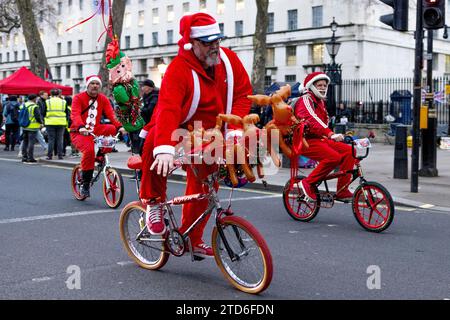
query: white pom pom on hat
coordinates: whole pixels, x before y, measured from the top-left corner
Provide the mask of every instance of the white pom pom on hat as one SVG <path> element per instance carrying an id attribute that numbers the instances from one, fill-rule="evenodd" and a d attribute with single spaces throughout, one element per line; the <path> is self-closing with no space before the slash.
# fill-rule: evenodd
<path id="1" fill-rule="evenodd" d="M 192 43 L 187 43 L 183 45 L 183 49 L 186 50 L 191 50 L 192 48 Z"/>

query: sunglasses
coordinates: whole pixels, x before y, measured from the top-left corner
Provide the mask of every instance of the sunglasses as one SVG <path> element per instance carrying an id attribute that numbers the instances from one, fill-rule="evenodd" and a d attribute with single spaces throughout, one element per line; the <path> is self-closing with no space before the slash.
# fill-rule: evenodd
<path id="1" fill-rule="evenodd" d="M 207 42 L 197 39 L 193 39 L 199 42 L 204 46 L 206 47 L 210 47 L 216 44 L 220 44 L 220 43 L 222 39 L 218 38 L 220 39 L 213 40 L 215 41 Z"/>

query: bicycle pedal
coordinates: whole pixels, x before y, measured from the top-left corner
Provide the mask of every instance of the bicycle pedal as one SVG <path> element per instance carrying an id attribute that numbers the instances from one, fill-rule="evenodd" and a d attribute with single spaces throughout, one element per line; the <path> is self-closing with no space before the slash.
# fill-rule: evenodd
<path id="1" fill-rule="evenodd" d="M 205 259 L 205 258 L 194 255 L 193 256 L 194 261 L 201 261 Z"/>

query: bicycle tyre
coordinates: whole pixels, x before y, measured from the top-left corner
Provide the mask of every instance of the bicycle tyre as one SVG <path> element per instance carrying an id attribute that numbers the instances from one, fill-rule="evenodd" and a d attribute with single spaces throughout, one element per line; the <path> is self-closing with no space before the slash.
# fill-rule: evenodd
<path id="1" fill-rule="evenodd" d="M 86 199 L 87 197 L 81 195 L 80 191 L 81 187 L 82 175 L 81 165 L 79 164 L 72 169 L 71 178 L 71 186 L 72 192 L 76 200 L 82 201 Z"/>
<path id="2" fill-rule="evenodd" d="M 154 236 L 149 233 L 144 231 L 145 235 L 142 239 L 155 240 L 154 247 L 145 246 L 143 240 L 139 241 L 136 237 L 138 233 L 142 231 L 140 221 L 141 218 L 145 219 L 145 206 L 139 201 L 135 201 L 126 205 L 121 212 L 119 223 L 121 240 L 128 254 L 136 264 L 145 269 L 152 270 L 157 270 L 163 267 L 168 261 L 170 254 L 165 249 L 165 245 L 164 236 Z M 151 250 L 145 251 L 147 247 Z M 143 228 L 147 228 L 145 223 Z"/>
<path id="3" fill-rule="evenodd" d="M 379 233 L 387 229 L 393 221 L 395 210 L 394 202 L 390 194 L 384 186 L 376 182 L 366 182 L 357 187 L 353 196 L 352 207 L 354 215 L 359 224 L 366 230 Z M 369 198 L 365 199 L 364 191 L 368 192 Z M 383 218 L 380 221 L 376 216 Z M 374 209 L 369 207 L 374 204 Z M 374 214 L 376 213 L 375 220 L 373 220 Z"/>
<path id="4" fill-rule="evenodd" d="M 295 220 L 304 222 L 308 222 L 315 218 L 318 213 L 320 209 L 320 198 L 317 189 L 315 191 L 318 199 L 314 202 L 310 202 L 305 200 L 301 189 L 299 185 L 300 181 L 306 177 L 301 175 L 296 177 L 292 186 L 289 179 L 286 183 L 283 190 L 283 203 L 286 210 L 289 215 Z"/>
<path id="5" fill-rule="evenodd" d="M 106 168 L 106 177 L 104 177 L 102 191 L 103 189 L 103 196 L 107 205 L 113 209 L 119 207 L 122 202 L 124 195 L 124 186 L 123 179 L 119 171 L 113 168 Z M 109 190 L 106 187 L 106 183 L 105 179 L 108 179 L 110 186 Z"/>
<path id="6" fill-rule="evenodd" d="M 215 260 L 219 268 L 229 282 L 238 289 L 244 292 L 252 294 L 258 294 L 265 290 L 271 283 L 273 272 L 273 265 L 271 253 L 264 239 L 256 228 L 243 218 L 235 216 L 227 216 L 221 218 L 219 223 L 225 234 L 227 240 L 234 251 L 240 250 L 240 259 L 236 261 L 231 261 L 218 230 L 216 225 L 212 233 L 212 244 Z M 244 251 L 241 247 L 235 230 L 238 230 L 241 237 L 244 235 L 242 239 L 247 246 L 245 256 Z M 257 269 L 250 270 L 249 274 L 245 276 L 241 273 L 245 270 L 244 266 L 249 267 L 256 267 Z M 242 259 L 242 257 L 251 258 L 256 258 L 244 264 L 247 259 Z M 250 242 L 253 242 L 254 247 L 249 247 Z"/>

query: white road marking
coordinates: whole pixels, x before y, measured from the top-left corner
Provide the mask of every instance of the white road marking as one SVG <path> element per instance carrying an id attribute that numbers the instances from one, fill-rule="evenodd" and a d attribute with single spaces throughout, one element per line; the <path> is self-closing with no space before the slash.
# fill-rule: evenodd
<path id="1" fill-rule="evenodd" d="M 52 280 L 52 277 L 43 277 L 41 278 L 33 278 L 32 281 L 35 282 L 40 282 Z"/>
<path id="2" fill-rule="evenodd" d="M 4 158 L 0 158 L 1 161 L 16 162 L 21 162 L 21 159 L 14 159 Z"/>
<path id="3" fill-rule="evenodd" d="M 424 204 L 419 207 L 422 208 L 426 209 L 434 207 L 434 205 L 430 204 Z"/>
<path id="4" fill-rule="evenodd" d="M 134 262 L 130 261 L 121 261 L 116 263 L 119 264 L 117 265 L 124 266 L 134 264 Z"/>
<path id="5" fill-rule="evenodd" d="M 274 198 L 279 198 L 283 196 L 280 194 L 272 194 L 274 195 L 262 196 L 246 197 L 236 198 L 232 198 L 231 200 L 232 202 L 239 201 L 256 200 Z M 226 202 L 230 200 L 228 199 L 222 199 L 219 201 L 224 202 Z"/>
<path id="6" fill-rule="evenodd" d="M 77 212 L 73 212 L 61 213 L 49 215 L 43 215 L 26 217 L 18 218 L 2 219 L 0 220 L 0 224 L 5 224 L 16 223 L 32 221 L 40 220 L 44 220 L 69 217 L 77 216 L 90 215 L 102 213 L 112 212 L 114 211 L 110 209 L 106 209 L 104 210 L 82 211 Z"/>

